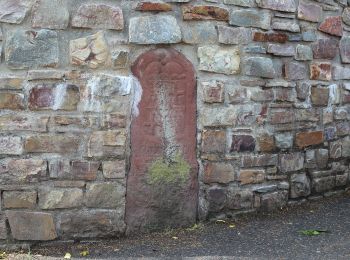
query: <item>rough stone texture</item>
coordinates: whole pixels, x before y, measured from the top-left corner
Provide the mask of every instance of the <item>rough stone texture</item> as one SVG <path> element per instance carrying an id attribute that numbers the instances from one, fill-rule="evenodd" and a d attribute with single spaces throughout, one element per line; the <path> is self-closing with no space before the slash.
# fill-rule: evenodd
<path id="1" fill-rule="evenodd" d="M 24 148 L 25 152 L 40 153 L 72 153 L 77 152 L 79 144 L 79 139 L 75 136 L 53 135 L 39 135 L 35 136 L 31 136 L 26 138 Z"/>
<path id="2" fill-rule="evenodd" d="M 231 150 L 229 151 L 234 152 L 234 151 L 238 152 L 242 152 L 251 151 L 251 152 L 255 150 L 256 141 L 255 141 L 254 137 L 253 137 L 249 135 L 233 135 L 232 140 Z"/>
<path id="3" fill-rule="evenodd" d="M 333 59 L 336 55 L 338 47 L 338 41 L 332 38 L 328 38 L 326 39 L 320 39 L 316 42 L 312 44 L 313 55 L 315 59 Z"/>
<path id="4" fill-rule="evenodd" d="M 49 187 L 39 189 L 38 197 L 39 195 L 39 207 L 42 209 L 58 209 L 62 208 L 62 209 L 78 207 L 82 205 L 83 193 L 82 189 L 74 188 L 61 189 Z"/>
<path id="5" fill-rule="evenodd" d="M 200 61 L 199 66 L 199 70 L 227 74 L 236 74 L 239 72 L 240 64 L 240 57 L 238 51 L 238 49 L 234 48 L 229 49 L 225 48 L 221 48 L 218 46 L 204 46 L 198 48 L 198 57 Z"/>
<path id="6" fill-rule="evenodd" d="M 308 146 L 315 145 L 323 143 L 324 136 L 323 135 L 323 131 L 313 131 L 311 132 L 305 132 L 297 133 L 296 136 L 296 145 L 300 148 L 304 148 Z"/>
<path id="7" fill-rule="evenodd" d="M 262 183 L 265 179 L 265 171 L 263 170 L 256 170 L 250 169 L 252 170 L 241 170 L 239 174 L 239 180 L 241 184 L 241 185 L 252 184 Z"/>
<path id="8" fill-rule="evenodd" d="M 291 184 L 290 197 L 292 198 L 305 197 L 311 194 L 310 182 L 306 174 L 293 174 L 291 177 Z"/>
<path id="9" fill-rule="evenodd" d="M 13 238 L 17 240 L 39 240 L 43 241 L 54 240 L 57 236 L 52 214 L 48 213 L 37 212 L 17 211 L 7 211 L 6 214 L 10 227 Z"/>
<path id="10" fill-rule="evenodd" d="M 148 12 L 165 12 L 170 11 L 172 10 L 172 6 L 170 4 L 162 2 L 154 2 L 148 1 L 150 2 L 145 1 L 137 3 L 135 10 L 139 11 Z"/>
<path id="11" fill-rule="evenodd" d="M 216 43 L 217 41 L 217 32 L 215 26 L 209 22 L 191 22 L 190 26 L 183 27 L 182 32 L 183 37 L 183 41 L 186 43 L 192 44 L 201 43 Z"/>
<path id="12" fill-rule="evenodd" d="M 340 52 L 341 58 L 343 63 L 350 63 L 350 37 L 348 36 L 344 37 L 341 38 L 339 49 L 340 47 Z"/>
<path id="13" fill-rule="evenodd" d="M 184 20 L 213 20 L 224 21 L 228 21 L 229 17 L 229 13 L 227 9 L 219 8 L 221 7 L 211 6 L 201 6 L 197 5 L 195 6 L 189 5 L 185 5 L 187 6 L 183 6 L 182 11 Z"/>
<path id="14" fill-rule="evenodd" d="M 223 184 L 231 182 L 235 180 L 234 175 L 234 169 L 232 165 L 228 163 L 212 163 L 208 162 L 205 166 L 203 183 L 221 183 Z"/>
<path id="15" fill-rule="evenodd" d="M 233 27 L 219 25 L 217 26 L 218 30 L 218 39 L 219 43 L 228 44 L 246 44 L 251 41 L 252 37 L 252 30 L 248 28 L 240 27 L 237 28 Z"/>
<path id="16" fill-rule="evenodd" d="M 226 149 L 226 133 L 225 131 L 217 130 L 205 130 L 202 134 L 202 146 L 201 148 L 202 152 L 207 153 L 213 152 L 224 153 Z"/>
<path id="17" fill-rule="evenodd" d="M 314 22 L 320 22 L 323 16 L 323 13 L 322 8 L 320 5 L 302 0 L 300 2 L 299 0 L 298 13 L 298 18 L 304 20 Z"/>
<path id="18" fill-rule="evenodd" d="M 282 154 L 280 156 L 280 170 L 283 172 L 288 172 L 297 171 L 302 169 L 304 165 L 304 154 L 300 152 L 296 153 Z"/>
<path id="19" fill-rule="evenodd" d="M 1 135 L 0 140 L 0 154 L 3 155 L 18 155 L 22 154 L 23 150 L 23 148 L 22 141 L 20 137 L 2 137 Z"/>
<path id="20" fill-rule="evenodd" d="M 254 76 L 266 78 L 274 78 L 276 74 L 276 73 L 273 62 L 270 58 L 260 57 L 250 57 L 246 59 L 245 60 L 244 66 L 245 74 L 249 76 Z"/>
<path id="21" fill-rule="evenodd" d="M 5 49 L 5 56 L 6 64 L 10 67 L 16 69 L 21 69 L 43 67 L 56 67 L 59 61 L 58 36 L 55 31 L 48 30 L 31 31 L 16 30 L 11 33 L 7 38 Z"/>
<path id="22" fill-rule="evenodd" d="M 260 11 L 255 10 L 251 10 L 245 9 L 247 10 L 240 10 L 232 11 L 230 15 L 230 19 L 229 24 L 231 25 L 249 27 L 254 27 L 264 29 L 266 30 L 270 28 L 271 19 L 271 15 L 269 11 L 259 10 Z"/>
<path id="23" fill-rule="evenodd" d="M 259 7 L 269 9 L 286 12 L 295 12 L 296 10 L 296 4 L 294 0 L 258 0 L 256 1 Z"/>
<path id="24" fill-rule="evenodd" d="M 86 199 L 85 203 L 87 207 L 96 208 L 117 208 L 125 203 L 125 194 L 126 192 L 124 184 L 108 182 L 100 183 L 88 184 L 87 187 L 85 199 Z"/>
<path id="25" fill-rule="evenodd" d="M 286 191 L 279 191 L 277 192 L 269 193 L 262 196 L 261 199 L 261 210 L 265 211 L 269 211 L 279 209 L 283 207 L 287 204 L 288 196 L 288 192 Z"/>
<path id="26" fill-rule="evenodd" d="M 288 35 L 284 33 L 268 33 L 256 31 L 253 34 L 253 39 L 254 41 L 263 42 L 273 42 L 284 43 L 288 41 Z"/>
<path id="27" fill-rule="evenodd" d="M 6 220 L 4 216 L 2 215 L 0 215 L 0 240 L 4 240 L 7 239 L 7 233 Z"/>
<path id="28" fill-rule="evenodd" d="M 59 227 L 62 233 L 62 236 L 66 238 L 83 238 L 106 237 L 112 237 L 120 234 L 125 231 L 124 215 L 124 211 L 114 210 L 80 210 L 75 212 L 73 211 L 63 213 L 60 217 Z"/>
<path id="29" fill-rule="evenodd" d="M 68 27 L 69 19 L 69 12 L 67 8 L 67 0 L 58 0 L 54 1 L 50 0 L 37 0 L 32 10 L 32 27 L 35 28 L 59 29 L 65 29 Z"/>
<path id="30" fill-rule="evenodd" d="M 34 0 L 1 0 L 0 3 L 1 8 L 0 13 L 0 22 L 18 24 L 22 23 L 27 13 L 30 9 L 32 7 L 33 1 Z"/>
<path id="31" fill-rule="evenodd" d="M 21 208 L 25 208 L 32 209 L 36 207 L 37 196 L 37 192 L 35 191 L 4 191 L 3 194 L 3 202 L 4 208 L 9 209 Z"/>
<path id="32" fill-rule="evenodd" d="M 320 31 L 333 35 L 338 36 L 342 36 L 343 34 L 341 17 L 339 16 L 335 16 L 333 17 L 328 17 L 320 24 L 319 29 Z"/>
<path id="33" fill-rule="evenodd" d="M 70 47 L 69 45 L 71 63 L 72 65 L 81 66 L 87 66 L 90 68 L 96 68 L 104 65 L 107 61 L 109 54 L 109 49 L 108 47 L 102 31 L 85 38 L 81 38 L 74 40 L 70 41 Z"/>
<path id="34" fill-rule="evenodd" d="M 310 64 L 310 79 L 313 80 L 317 80 L 330 81 L 332 78 L 331 63 L 325 62 L 314 62 Z"/>
<path id="35" fill-rule="evenodd" d="M 182 37 L 180 28 L 175 18 L 171 16 L 165 15 L 160 16 L 152 16 L 138 17 L 134 17 L 130 19 L 129 30 L 129 40 L 131 43 L 142 44 L 152 44 L 171 43 L 175 43 L 180 42 Z"/>
<path id="36" fill-rule="evenodd" d="M 105 29 L 122 30 L 124 26 L 124 22 L 123 13 L 121 9 L 116 6 L 112 6 L 104 4 L 82 4 L 78 9 L 76 14 L 72 18 L 71 24 L 73 27 L 82 28 Z"/>

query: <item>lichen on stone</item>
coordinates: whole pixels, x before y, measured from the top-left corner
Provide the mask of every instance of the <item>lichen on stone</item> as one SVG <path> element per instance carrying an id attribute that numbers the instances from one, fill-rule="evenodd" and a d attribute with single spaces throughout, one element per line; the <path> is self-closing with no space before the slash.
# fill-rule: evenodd
<path id="1" fill-rule="evenodd" d="M 148 179 L 149 184 L 158 184 L 162 183 L 167 184 L 174 184 L 176 183 L 181 184 L 185 183 L 189 176 L 190 170 L 191 168 L 189 164 L 183 157 L 178 151 L 172 160 L 161 158 L 154 161 L 150 167 L 148 171 L 149 174 Z"/>

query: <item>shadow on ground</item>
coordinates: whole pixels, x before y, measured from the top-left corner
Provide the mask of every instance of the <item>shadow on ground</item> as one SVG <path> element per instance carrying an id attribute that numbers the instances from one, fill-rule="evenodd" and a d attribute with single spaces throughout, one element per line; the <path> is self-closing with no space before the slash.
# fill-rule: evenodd
<path id="1" fill-rule="evenodd" d="M 67 251 L 74 257 L 79 257 L 82 251 L 88 251 L 91 258 L 161 257 L 176 258 L 206 256 L 234 256 L 238 259 L 252 258 L 263 259 L 350 259 L 350 194 L 337 198 L 333 198 L 307 204 L 264 215 L 243 217 L 238 220 L 212 223 L 200 224 L 188 229 L 174 230 L 169 230 L 165 232 L 104 241 L 35 245 L 31 250 L 32 255 L 38 254 L 46 256 L 63 257 Z M 316 236 L 302 235 L 300 230 L 320 229 L 329 231 Z"/>

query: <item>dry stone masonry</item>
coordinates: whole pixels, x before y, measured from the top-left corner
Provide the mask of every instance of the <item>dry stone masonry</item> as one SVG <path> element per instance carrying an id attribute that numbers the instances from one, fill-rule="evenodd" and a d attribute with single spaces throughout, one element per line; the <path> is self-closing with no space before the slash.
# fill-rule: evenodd
<path id="1" fill-rule="evenodd" d="M 234 216 L 242 213 L 268 211 L 343 192 L 350 185 L 350 2 L 343 0 L 164 0 L 157 1 L 96 0 L 0 0 L 0 246 L 45 241 L 115 237 L 134 232 L 191 225 L 197 221 Z"/>

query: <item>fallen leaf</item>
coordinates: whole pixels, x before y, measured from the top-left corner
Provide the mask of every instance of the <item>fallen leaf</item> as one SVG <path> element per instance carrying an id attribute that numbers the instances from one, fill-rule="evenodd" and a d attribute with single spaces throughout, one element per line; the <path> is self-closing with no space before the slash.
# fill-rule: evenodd
<path id="1" fill-rule="evenodd" d="M 229 227 L 230 228 L 234 228 L 237 227 L 233 224 L 230 224 Z"/>
<path id="2" fill-rule="evenodd" d="M 217 222 L 215 223 L 220 224 L 224 224 L 227 222 L 224 220 L 219 220 L 221 219 L 215 221 Z"/>
<path id="3" fill-rule="evenodd" d="M 178 238 L 179 237 L 173 236 L 172 239 L 177 240 Z"/>
<path id="4" fill-rule="evenodd" d="M 316 230 L 310 229 L 312 230 L 304 230 L 298 231 L 304 235 L 311 236 L 316 236 L 322 234 L 320 233 L 325 233 L 329 231 L 325 230 L 321 230 L 315 229 Z"/>
<path id="5" fill-rule="evenodd" d="M 6 259 L 7 257 L 7 256 L 6 252 L 2 251 L 0 251 L 0 259 Z"/>
<path id="6" fill-rule="evenodd" d="M 82 251 L 80 254 L 80 255 L 84 257 L 89 255 L 89 251 L 87 250 Z"/>
<path id="7" fill-rule="evenodd" d="M 71 254 L 67 252 L 64 257 L 64 259 L 71 259 Z"/>

